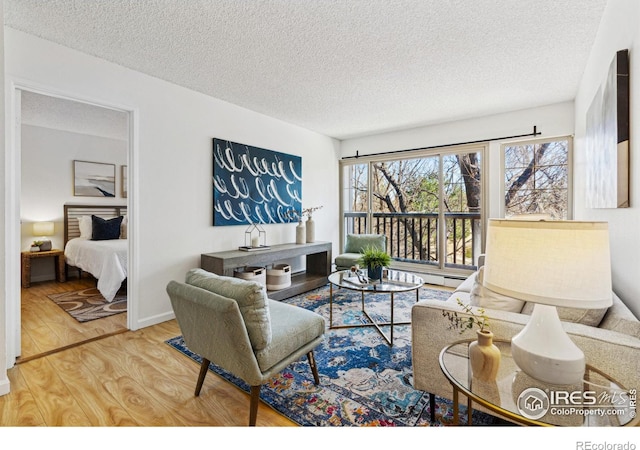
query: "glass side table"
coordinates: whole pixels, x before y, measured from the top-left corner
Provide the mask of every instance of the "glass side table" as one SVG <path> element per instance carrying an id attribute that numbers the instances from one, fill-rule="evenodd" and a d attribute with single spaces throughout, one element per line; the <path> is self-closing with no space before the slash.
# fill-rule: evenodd
<path id="1" fill-rule="evenodd" d="M 453 387 L 453 418 L 455 426 L 459 424 L 459 393 L 467 397 L 468 417 L 468 424 L 471 425 L 472 404 L 476 403 L 499 416 L 513 422 L 524 425 L 545 426 L 624 426 L 637 424 L 636 407 L 636 387 L 628 389 L 602 371 L 592 366 L 587 365 L 582 383 L 575 385 L 554 385 L 534 379 L 521 371 L 512 358 L 510 341 L 502 340 L 493 340 L 501 352 L 500 368 L 495 382 L 484 382 L 472 377 L 468 354 L 469 344 L 474 340 L 470 339 L 455 342 L 447 346 L 441 351 L 439 359 L 441 370 Z"/>

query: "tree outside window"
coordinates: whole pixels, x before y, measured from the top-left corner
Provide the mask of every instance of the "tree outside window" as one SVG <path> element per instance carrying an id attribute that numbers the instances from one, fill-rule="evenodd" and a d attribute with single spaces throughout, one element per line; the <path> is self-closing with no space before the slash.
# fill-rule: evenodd
<path id="1" fill-rule="evenodd" d="M 473 266 L 475 258 L 480 252 L 481 237 L 482 161 L 482 147 L 457 152 L 453 149 L 437 152 L 426 150 L 416 152 L 404 158 L 390 159 L 372 157 L 366 163 L 344 164 L 343 169 L 343 209 L 345 234 L 377 233 L 387 235 L 390 255 L 397 261 L 436 265 L 441 268 L 448 267 L 468 269 Z"/>
<path id="2" fill-rule="evenodd" d="M 505 217 L 527 214 L 549 214 L 552 219 L 561 220 L 571 219 L 570 190 L 570 154 L 571 142 L 569 138 L 547 141 L 523 142 L 515 144 L 507 144 L 503 146 L 504 156 L 504 193 Z"/>

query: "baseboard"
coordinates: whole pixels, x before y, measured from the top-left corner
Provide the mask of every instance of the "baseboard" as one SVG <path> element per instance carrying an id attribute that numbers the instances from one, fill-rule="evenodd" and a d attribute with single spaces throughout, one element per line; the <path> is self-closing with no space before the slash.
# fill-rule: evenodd
<path id="1" fill-rule="evenodd" d="M 173 311 L 161 314 L 151 317 L 136 321 L 136 327 L 133 331 L 162 323 L 170 320 L 175 319 L 175 315 Z"/>
<path id="2" fill-rule="evenodd" d="M 445 277 L 441 275 L 425 274 L 421 274 L 420 276 L 422 277 L 425 282 L 425 283 L 433 285 L 440 285 L 444 286 L 446 281 Z"/>
<path id="3" fill-rule="evenodd" d="M 409 272 L 415 273 L 419 276 L 422 277 L 426 284 L 429 284 L 437 286 L 442 286 L 450 288 L 457 288 L 466 278 L 466 276 L 455 276 L 438 274 L 424 273 L 415 272 L 409 270 Z"/>
<path id="4" fill-rule="evenodd" d="M 31 282 L 56 281 L 55 275 L 45 274 L 41 274 L 39 275 L 32 275 L 31 278 Z"/>
<path id="5" fill-rule="evenodd" d="M 0 380 L 0 396 L 4 395 L 9 394 L 10 390 L 10 383 L 8 379 L 7 377 L 6 379 L 6 371 L 5 374 L 5 378 L 2 380 Z"/>

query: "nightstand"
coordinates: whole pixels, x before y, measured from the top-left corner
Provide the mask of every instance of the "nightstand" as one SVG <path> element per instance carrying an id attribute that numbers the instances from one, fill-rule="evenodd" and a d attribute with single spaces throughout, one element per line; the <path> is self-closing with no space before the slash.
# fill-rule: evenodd
<path id="1" fill-rule="evenodd" d="M 22 288 L 29 288 L 31 281 L 31 260 L 34 259 L 51 257 L 54 259 L 56 271 L 56 280 L 59 282 L 66 282 L 64 253 L 62 250 L 54 249 L 49 251 L 32 252 L 28 251 L 21 253 Z"/>

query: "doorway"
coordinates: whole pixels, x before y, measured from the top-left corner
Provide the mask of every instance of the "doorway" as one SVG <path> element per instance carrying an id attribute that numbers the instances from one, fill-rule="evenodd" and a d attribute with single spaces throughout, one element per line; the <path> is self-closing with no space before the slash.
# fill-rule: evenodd
<path id="1" fill-rule="evenodd" d="M 54 247 L 63 250 L 65 242 L 63 212 L 65 204 L 122 205 L 127 207 L 127 218 L 130 223 L 135 217 L 131 210 L 132 184 L 133 113 L 131 109 L 111 106 L 22 86 L 14 86 L 12 114 L 15 118 L 11 145 L 14 170 L 13 191 L 14 208 L 7 216 L 17 226 L 7 234 L 13 237 L 8 250 L 12 255 L 28 251 L 34 239 L 32 232 L 34 222 L 53 221 L 55 230 L 50 239 Z M 30 270 L 30 286 L 24 289 L 20 265 L 7 267 L 8 274 L 13 273 L 10 290 L 17 293 L 7 304 L 7 366 L 85 342 L 132 329 L 133 318 L 129 311 L 134 310 L 130 271 L 119 292 L 127 298 L 127 312 L 103 319 L 79 322 L 51 300 L 50 295 L 96 288 L 96 279 L 84 272 L 79 279 L 76 271 L 70 271 L 68 279 L 61 283 L 50 258 L 42 258 L 41 264 L 32 264 Z M 74 196 L 74 161 L 88 161 L 114 165 L 114 191 L 111 196 Z M 132 259 L 133 226 L 129 228 L 126 250 L 129 255 L 128 262 Z"/>

